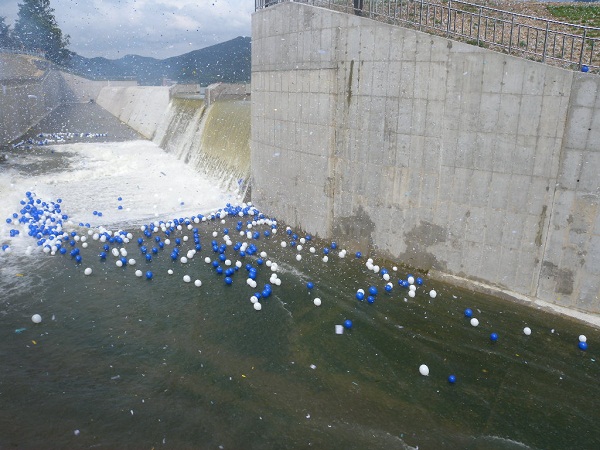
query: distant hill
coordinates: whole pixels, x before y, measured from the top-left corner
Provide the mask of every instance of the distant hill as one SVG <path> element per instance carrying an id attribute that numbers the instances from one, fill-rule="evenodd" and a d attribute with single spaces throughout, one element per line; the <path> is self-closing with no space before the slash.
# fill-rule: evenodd
<path id="1" fill-rule="evenodd" d="M 96 80 L 113 79 L 136 79 L 140 85 L 160 85 L 164 77 L 181 83 L 195 83 L 206 85 L 216 82 L 249 82 L 251 69 L 251 37 L 239 37 L 234 39 L 175 57 L 160 60 L 153 58 L 134 55 L 127 55 L 119 59 L 111 60 L 102 57 L 94 58 L 87 58 L 74 54 L 69 65 L 72 72 L 87 78 Z"/>

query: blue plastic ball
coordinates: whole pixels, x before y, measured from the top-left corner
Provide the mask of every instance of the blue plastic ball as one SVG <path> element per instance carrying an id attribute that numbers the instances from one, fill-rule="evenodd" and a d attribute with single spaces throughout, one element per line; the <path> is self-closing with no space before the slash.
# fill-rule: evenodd
<path id="1" fill-rule="evenodd" d="M 308 289 L 313 289 L 314 287 L 314 283 L 312 282 L 307 282 L 306 286 L 307 286 Z"/>
<path id="2" fill-rule="evenodd" d="M 583 350 L 583 351 L 587 350 L 588 346 L 587 342 L 579 342 L 578 345 L 579 349 Z"/>
<path id="3" fill-rule="evenodd" d="M 422 285 L 423 283 L 423 279 L 421 277 L 417 277 L 415 281 L 417 285 Z"/>
<path id="4" fill-rule="evenodd" d="M 581 70 L 583 72 L 587 72 L 589 71 L 589 67 L 586 65 L 582 65 Z"/>
<path id="5" fill-rule="evenodd" d="M 146 278 L 149 280 L 153 278 L 153 274 L 152 271 L 147 271 L 146 274 Z"/>
<path id="6" fill-rule="evenodd" d="M 391 292 L 392 290 L 392 286 L 388 284 L 385 287 L 385 291 L 387 292 Z"/>
<path id="7" fill-rule="evenodd" d="M 360 258 L 362 257 L 362 253 L 359 251 L 357 251 L 355 255 L 356 258 Z"/>
<path id="8" fill-rule="evenodd" d="M 364 297 L 364 293 L 362 292 L 358 292 L 356 293 L 356 297 L 359 301 L 363 301 Z"/>
<path id="9" fill-rule="evenodd" d="M 373 304 L 375 301 L 375 297 L 371 296 L 368 296 L 367 300 L 369 304 Z"/>
<path id="10" fill-rule="evenodd" d="M 456 376 L 452 374 L 448 376 L 448 381 L 450 384 L 454 384 L 456 381 Z"/>
<path id="11" fill-rule="evenodd" d="M 464 312 L 464 316 L 468 318 L 471 318 L 473 314 L 473 313 L 472 309 L 468 308 L 466 308 Z"/>
<path id="12" fill-rule="evenodd" d="M 373 296 L 377 295 L 378 291 L 376 287 L 374 286 L 370 286 L 369 289 L 369 293 Z"/>
<path id="13" fill-rule="evenodd" d="M 498 334 L 494 332 L 490 334 L 490 339 L 493 343 L 494 342 L 498 340 Z"/>
<path id="14" fill-rule="evenodd" d="M 225 282 L 227 285 L 231 285 L 233 281 L 231 277 L 227 276 L 226 278 L 225 276 Z"/>
<path id="15" fill-rule="evenodd" d="M 346 319 L 343 324 L 346 329 L 351 329 L 353 325 L 353 324 L 352 320 L 348 319 Z"/>

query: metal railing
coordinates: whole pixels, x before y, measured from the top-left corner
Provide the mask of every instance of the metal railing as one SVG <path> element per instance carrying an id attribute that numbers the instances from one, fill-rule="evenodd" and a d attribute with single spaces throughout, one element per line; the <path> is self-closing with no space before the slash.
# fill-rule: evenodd
<path id="1" fill-rule="evenodd" d="M 456 0 L 440 0 L 436 1 L 418 0 L 295 0 L 299 2 L 359 15 L 391 24 L 407 26 L 433 34 L 462 41 L 474 45 L 540 62 L 576 70 L 600 72 L 600 28 L 588 27 L 520 14 Z M 257 10 L 289 0 L 255 0 L 255 9 Z"/>

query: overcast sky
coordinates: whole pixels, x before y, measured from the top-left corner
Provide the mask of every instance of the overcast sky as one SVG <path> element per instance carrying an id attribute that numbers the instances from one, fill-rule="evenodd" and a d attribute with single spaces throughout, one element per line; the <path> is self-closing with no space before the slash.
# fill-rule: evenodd
<path id="1" fill-rule="evenodd" d="M 251 14 L 254 10 L 254 0 L 49 0 L 57 21 L 63 33 L 70 35 L 70 50 L 87 57 L 103 56 L 112 59 L 131 54 L 154 57 L 161 59 L 182 54 L 232 39 L 238 36 L 250 36 Z M 0 16 L 5 16 L 12 27 L 17 16 L 19 0 L 0 0 Z"/>

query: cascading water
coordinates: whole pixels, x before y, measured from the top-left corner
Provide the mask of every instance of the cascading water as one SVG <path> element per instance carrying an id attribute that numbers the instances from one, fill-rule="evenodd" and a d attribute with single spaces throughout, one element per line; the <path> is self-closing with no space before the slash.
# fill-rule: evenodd
<path id="1" fill-rule="evenodd" d="M 166 151 L 173 154 L 199 171 L 216 179 L 220 188 L 228 191 L 232 191 L 244 197 L 248 188 L 250 169 L 250 150 L 249 146 L 250 128 L 250 102 L 242 100 L 226 100 L 215 102 L 207 108 L 203 100 L 173 98 L 170 103 L 164 119 L 157 129 L 153 141 Z"/>

